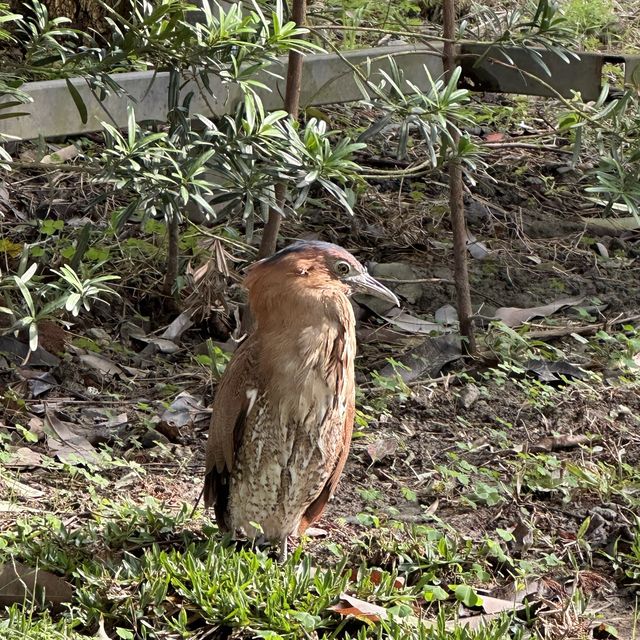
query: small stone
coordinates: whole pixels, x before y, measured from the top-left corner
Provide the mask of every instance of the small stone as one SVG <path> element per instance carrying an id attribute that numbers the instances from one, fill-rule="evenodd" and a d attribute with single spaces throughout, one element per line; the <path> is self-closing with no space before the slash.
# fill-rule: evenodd
<path id="1" fill-rule="evenodd" d="M 106 344 L 110 344 L 112 340 L 108 333 L 100 327 L 92 327 L 87 330 L 86 333 L 89 337 L 99 342 Z"/>
<path id="2" fill-rule="evenodd" d="M 459 397 L 460 403 L 463 408 L 468 409 L 480 398 L 480 392 L 477 386 L 473 383 L 469 383 L 464 386 L 460 392 Z"/>
<path id="3" fill-rule="evenodd" d="M 411 304 L 415 304 L 422 296 L 423 290 L 421 283 L 411 282 L 417 278 L 411 265 L 405 263 L 395 262 L 393 263 L 380 263 L 372 264 L 370 268 L 371 275 L 382 280 L 388 286 Z"/>

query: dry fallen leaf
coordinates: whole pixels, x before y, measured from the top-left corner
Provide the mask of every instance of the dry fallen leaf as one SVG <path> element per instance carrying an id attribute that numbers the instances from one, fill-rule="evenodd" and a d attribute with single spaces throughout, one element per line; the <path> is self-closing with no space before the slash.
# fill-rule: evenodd
<path id="1" fill-rule="evenodd" d="M 84 436 L 80 435 L 73 430 L 76 425 L 60 420 L 51 412 L 47 412 L 45 418 L 45 430 L 47 434 L 47 445 L 58 459 L 62 462 L 72 465 L 89 463 L 96 464 L 100 463 L 100 458 L 96 450 Z"/>
<path id="2" fill-rule="evenodd" d="M 439 506 L 439 499 L 436 499 L 435 501 L 430 504 L 428 508 L 424 511 L 424 516 L 430 516 L 435 514 Z"/>
<path id="3" fill-rule="evenodd" d="M 154 352 L 159 351 L 160 353 L 171 354 L 178 352 L 180 348 L 174 341 L 160 337 L 137 337 L 139 341 L 147 343 L 147 345 L 141 354 L 149 355 L 153 355 Z M 150 347 L 154 347 L 156 349 L 151 349 Z"/>
<path id="4" fill-rule="evenodd" d="M 396 438 L 390 437 L 377 440 L 367 445 L 366 449 L 373 463 L 379 462 L 389 455 L 393 455 L 397 449 L 398 443 Z"/>
<path id="5" fill-rule="evenodd" d="M 126 411 L 113 417 L 109 418 L 103 423 L 100 424 L 100 427 L 104 428 L 113 429 L 117 428 L 127 424 L 129 420 Z"/>
<path id="6" fill-rule="evenodd" d="M 200 420 L 208 419 L 212 411 L 205 407 L 192 395 L 185 391 L 180 393 L 172 403 L 160 416 L 162 422 L 177 427 L 182 427 L 191 424 Z"/>
<path id="7" fill-rule="evenodd" d="M 467 627 L 474 630 L 478 630 L 486 625 L 499 618 L 501 614 L 498 613 L 494 614 L 483 614 L 465 617 L 461 617 L 454 623 L 449 621 L 446 625 L 447 629 L 453 629 L 457 627 Z"/>
<path id="8" fill-rule="evenodd" d="M 465 626 L 473 629 L 477 629 L 492 621 L 505 612 L 512 612 L 524 609 L 525 605 L 518 603 L 513 600 L 498 598 L 482 594 L 482 603 L 471 609 L 461 604 L 460 607 L 460 616 L 455 625 L 461 627 Z M 465 615 L 466 612 L 482 610 L 481 614 Z"/>
<path id="9" fill-rule="evenodd" d="M 604 230 L 608 235 L 612 232 L 633 231 L 640 228 L 640 223 L 634 215 L 629 217 L 619 218 L 585 218 L 583 219 L 589 229 L 592 231 Z"/>
<path id="10" fill-rule="evenodd" d="M 0 500 L 0 513 L 10 513 L 14 514 L 27 513 L 37 513 L 40 511 L 38 509 L 19 504 L 13 501 Z"/>
<path id="11" fill-rule="evenodd" d="M 466 241 L 467 248 L 470 254 L 473 258 L 478 260 L 482 260 L 489 256 L 491 252 L 490 251 L 483 242 L 477 240 L 475 236 L 467 230 L 467 243 Z"/>
<path id="12" fill-rule="evenodd" d="M 82 363 L 104 375 L 108 375 L 112 376 L 117 375 L 123 375 L 123 370 L 117 365 L 110 360 L 102 356 L 95 354 L 83 354 L 78 357 Z"/>
<path id="13" fill-rule="evenodd" d="M 79 149 L 73 144 L 62 148 L 50 154 L 44 156 L 41 160 L 41 164 L 59 164 L 74 158 L 79 154 Z"/>
<path id="14" fill-rule="evenodd" d="M 582 434 L 563 434 L 560 435 L 545 437 L 532 444 L 529 449 L 532 452 L 549 452 L 573 448 L 577 447 L 584 444 L 588 444 L 592 441 L 589 436 Z"/>
<path id="15" fill-rule="evenodd" d="M 0 486 L 4 485 L 8 495 L 18 496 L 27 499 L 36 499 L 41 497 L 45 494 L 43 491 L 34 488 L 26 484 L 19 482 L 12 478 L 6 476 L 1 478 L 0 479 Z"/>
<path id="16" fill-rule="evenodd" d="M 503 307 L 496 310 L 494 318 L 500 320 L 510 327 L 515 327 L 527 322 L 535 317 L 545 317 L 554 313 L 565 307 L 579 305 L 585 297 L 581 296 L 579 297 L 566 297 L 549 304 L 536 307 L 526 308 Z"/>
<path id="17" fill-rule="evenodd" d="M 564 361 L 549 361 L 538 359 L 530 359 L 523 362 L 523 367 L 528 371 L 535 373 L 540 380 L 546 382 L 561 381 L 561 376 L 579 379 L 584 379 L 589 374 L 579 367 L 568 362 Z"/>
<path id="18" fill-rule="evenodd" d="M 386 573 L 381 570 L 376 568 L 372 568 L 370 572 L 369 577 L 372 583 L 378 585 L 382 582 L 383 577 Z M 401 588 L 405 585 L 405 580 L 402 576 L 397 576 L 394 580 L 393 584 L 395 588 Z"/>
<path id="19" fill-rule="evenodd" d="M 417 334 L 422 334 L 443 333 L 443 326 L 434 322 L 427 321 L 423 319 L 404 312 L 395 307 L 380 317 L 391 324 L 408 333 Z"/>
<path id="20" fill-rule="evenodd" d="M 40 466 L 42 464 L 43 456 L 39 453 L 27 447 L 19 447 L 12 451 L 9 458 L 5 463 L 5 466 L 9 468 L 31 468 Z"/>
<path id="21" fill-rule="evenodd" d="M 160 337 L 175 343 L 179 340 L 183 333 L 189 329 L 194 324 L 191 318 L 194 310 L 190 309 L 183 312 L 176 318 L 172 321 Z"/>
<path id="22" fill-rule="evenodd" d="M 98 629 L 94 637 L 97 640 L 112 640 L 110 636 L 107 634 L 104 623 L 104 618 L 101 616 Z"/>
<path id="23" fill-rule="evenodd" d="M 6 336 L 0 336 L 0 352 L 9 357 L 13 361 L 23 365 L 27 361 L 30 366 L 39 367 L 57 367 L 60 363 L 60 359 L 39 346 L 34 352 L 30 352 L 28 345 L 20 341 L 13 336 Z"/>
<path id="24" fill-rule="evenodd" d="M 521 610 L 525 606 L 511 600 L 507 600 L 484 595 L 481 596 L 483 601 L 481 607 L 485 614 L 495 614 L 507 611 Z"/>
<path id="25" fill-rule="evenodd" d="M 16 562 L 3 564 L 0 569 L 0 604 L 9 605 L 16 603 L 22 604 L 27 600 L 33 599 L 37 601 L 41 599 L 58 608 L 63 603 L 70 602 L 73 595 L 73 588 L 69 583 L 49 572 L 40 569 L 36 570 Z"/>
<path id="26" fill-rule="evenodd" d="M 343 592 L 340 596 L 340 602 L 328 608 L 331 611 L 333 611 L 343 616 L 352 616 L 359 619 L 374 622 L 386 619 L 388 614 L 385 608 L 348 595 Z"/>
<path id="27" fill-rule="evenodd" d="M 22 367 L 18 371 L 21 377 L 28 380 L 32 395 L 34 398 L 48 391 L 52 388 L 58 385 L 56 380 L 51 373 L 32 369 L 26 367 Z"/>
<path id="28" fill-rule="evenodd" d="M 434 316 L 436 323 L 444 325 L 452 326 L 457 324 L 459 320 L 457 311 L 455 307 L 450 304 L 446 304 L 436 310 Z"/>
<path id="29" fill-rule="evenodd" d="M 394 368 L 392 364 L 387 364 L 380 372 L 382 376 L 392 376 L 398 373 L 404 382 L 410 382 L 424 376 L 437 376 L 445 365 L 460 358 L 462 353 L 461 348 L 461 340 L 458 335 L 448 334 L 433 337 L 427 337 L 417 346 L 407 352 L 396 360 L 404 366 Z"/>

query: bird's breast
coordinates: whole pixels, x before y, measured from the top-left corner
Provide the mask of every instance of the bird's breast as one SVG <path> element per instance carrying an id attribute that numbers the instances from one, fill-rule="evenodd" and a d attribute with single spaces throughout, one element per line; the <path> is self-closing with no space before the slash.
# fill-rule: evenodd
<path id="1" fill-rule="evenodd" d="M 277 539 L 295 533 L 306 509 L 318 497 L 336 466 L 344 444 L 344 432 L 348 407 L 353 403 L 353 342 L 334 331 L 323 334 L 301 336 L 294 353 L 280 352 L 279 357 L 269 360 L 278 364 L 266 376 L 256 375 L 256 386 L 247 390 L 249 405 L 241 443 L 236 452 L 236 459 L 231 478 L 229 512 L 233 528 L 242 528 L 251 535 L 254 523 L 260 523 L 266 537 Z M 315 344 L 309 346 L 312 337 Z"/>

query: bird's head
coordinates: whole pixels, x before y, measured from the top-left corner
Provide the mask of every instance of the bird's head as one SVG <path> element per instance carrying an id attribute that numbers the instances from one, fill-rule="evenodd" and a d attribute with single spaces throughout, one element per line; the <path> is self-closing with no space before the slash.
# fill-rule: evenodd
<path id="1" fill-rule="evenodd" d="M 310 295 L 333 292 L 346 294 L 359 293 L 375 296 L 399 306 L 399 302 L 394 293 L 371 276 L 363 265 L 350 253 L 338 245 L 317 241 L 299 241 L 252 266 L 245 280 L 245 284 L 252 295 L 258 289 L 264 293 L 264 287 L 272 286 L 274 295 L 285 295 L 289 291 L 302 293 L 306 292 Z"/>

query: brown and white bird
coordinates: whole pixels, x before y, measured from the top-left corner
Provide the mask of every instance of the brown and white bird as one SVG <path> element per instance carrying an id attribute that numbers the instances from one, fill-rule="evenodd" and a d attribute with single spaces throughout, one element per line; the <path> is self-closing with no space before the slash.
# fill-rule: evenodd
<path id="1" fill-rule="evenodd" d="M 206 453 L 205 504 L 214 508 L 217 521 L 222 531 L 243 532 L 247 537 L 280 544 L 281 557 L 286 557 L 287 536 L 301 534 L 318 518 L 335 490 L 348 455 L 355 412 L 354 360 L 355 356 L 355 318 L 348 296 L 355 292 L 379 296 L 398 306 L 397 296 L 373 278 L 351 254 L 339 246 L 324 242 L 300 241 L 253 265 L 245 279 L 254 326 L 252 333 L 237 349 L 219 384 L 214 402 Z"/>

